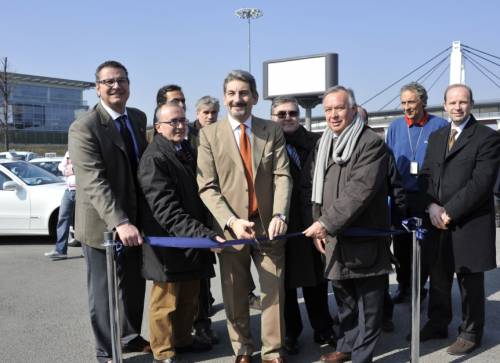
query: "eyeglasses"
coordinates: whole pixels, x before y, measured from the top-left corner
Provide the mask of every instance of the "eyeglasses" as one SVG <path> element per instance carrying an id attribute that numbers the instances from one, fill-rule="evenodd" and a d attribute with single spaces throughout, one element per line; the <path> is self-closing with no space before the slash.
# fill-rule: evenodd
<path id="1" fill-rule="evenodd" d="M 187 124 L 190 121 L 186 118 L 176 118 L 178 119 L 173 119 L 169 121 L 158 121 L 155 123 L 160 124 L 167 124 L 171 126 L 172 127 L 178 127 L 178 126 Z"/>
<path id="2" fill-rule="evenodd" d="M 298 117 L 300 111 L 294 110 L 290 111 L 280 111 L 272 115 L 275 116 L 279 119 L 283 119 L 290 118 Z"/>
<path id="3" fill-rule="evenodd" d="M 122 86 L 129 83 L 129 79 L 126 77 L 123 77 L 119 78 L 113 78 L 101 80 L 98 80 L 97 83 L 102 84 L 103 84 L 108 87 L 113 87 L 115 84 L 116 83 L 120 86 Z"/>

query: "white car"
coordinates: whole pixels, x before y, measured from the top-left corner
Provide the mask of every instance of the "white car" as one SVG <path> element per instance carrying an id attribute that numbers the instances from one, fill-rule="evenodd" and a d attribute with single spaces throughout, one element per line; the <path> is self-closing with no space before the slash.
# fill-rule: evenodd
<path id="1" fill-rule="evenodd" d="M 57 176 L 62 177 L 62 172 L 57 168 L 60 163 L 64 158 L 65 157 L 60 157 L 54 156 L 56 157 L 50 157 L 36 158 L 29 160 L 29 162 L 42 168 Z"/>
<path id="2" fill-rule="evenodd" d="M 67 184 L 58 177 L 41 168 L 24 161 L 0 159 L 0 235 L 50 235 L 55 237 L 60 203 Z"/>
<path id="3" fill-rule="evenodd" d="M 12 150 L 10 151 L 4 152 L 0 152 L 0 159 L 19 159 L 23 160 L 28 161 L 35 158 L 38 158 L 39 156 L 37 153 L 25 151 L 18 151 Z"/>

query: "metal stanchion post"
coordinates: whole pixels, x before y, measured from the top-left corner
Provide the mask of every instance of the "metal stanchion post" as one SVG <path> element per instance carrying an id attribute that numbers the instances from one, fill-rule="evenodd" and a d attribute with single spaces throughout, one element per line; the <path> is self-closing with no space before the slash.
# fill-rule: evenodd
<path id="1" fill-rule="evenodd" d="M 412 231 L 412 302 L 412 313 L 411 336 L 411 356 L 410 361 L 413 363 L 419 362 L 420 327 L 420 305 L 421 283 L 421 250 L 420 241 L 422 238 L 421 234 L 422 218 L 413 217 L 405 221 L 403 227 L 408 231 Z"/>
<path id="2" fill-rule="evenodd" d="M 106 250 L 107 274 L 109 300 L 110 322 L 112 349 L 112 359 L 113 363 L 122 363 L 122 357 L 120 337 L 120 322 L 118 302 L 118 290 L 115 254 L 114 248 L 118 244 L 113 237 L 113 232 L 104 232 L 104 246 Z"/>

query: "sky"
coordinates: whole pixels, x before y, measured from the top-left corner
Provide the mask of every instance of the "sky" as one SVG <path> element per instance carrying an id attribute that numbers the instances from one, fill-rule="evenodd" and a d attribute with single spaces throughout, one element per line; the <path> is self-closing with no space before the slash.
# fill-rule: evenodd
<path id="1" fill-rule="evenodd" d="M 164 0 L 78 1 L 0 0 L 1 17 L 0 28 L 0 56 L 8 58 L 11 72 L 88 81 L 93 81 L 96 66 L 109 58 L 118 60 L 128 68 L 131 85 L 131 95 L 127 105 L 145 110 L 151 123 L 157 91 L 163 85 L 173 83 L 182 85 L 187 101 L 187 117 L 194 121 L 196 99 L 208 94 L 223 100 L 222 82 L 231 69 L 248 69 L 248 25 L 233 14 L 241 7 L 255 7 L 263 10 L 264 16 L 251 22 L 252 52 L 252 72 L 256 78 L 259 94 L 263 92 L 262 76 L 263 62 L 268 60 L 336 52 L 339 58 L 339 83 L 354 90 L 358 103 L 362 103 L 457 41 L 474 48 L 500 57 L 500 0 L 467 1 L 463 0 L 377 1 L 322 1 L 276 0 L 246 1 L 238 0 L 196 1 L 190 0 L 174 1 Z M 466 83 L 472 87 L 476 101 L 500 99 L 500 89 L 473 67 L 466 63 Z M 423 84 L 429 89 L 429 105 L 441 104 L 443 92 L 449 80 L 444 62 Z M 375 111 L 399 94 L 400 87 L 422 75 L 424 70 L 405 80 L 365 105 L 368 111 Z M 270 102 L 261 98 L 253 110 L 256 116 L 268 118 Z M 91 106 L 97 101 L 94 89 L 84 92 L 84 98 Z M 484 62 L 482 63 L 499 77 L 500 66 Z M 313 115 L 321 115 L 321 106 L 313 109 Z M 391 104 L 392 109 L 398 106 L 397 100 Z M 220 116 L 226 114 L 222 108 Z M 500 85 L 499 78 L 493 78 Z"/>

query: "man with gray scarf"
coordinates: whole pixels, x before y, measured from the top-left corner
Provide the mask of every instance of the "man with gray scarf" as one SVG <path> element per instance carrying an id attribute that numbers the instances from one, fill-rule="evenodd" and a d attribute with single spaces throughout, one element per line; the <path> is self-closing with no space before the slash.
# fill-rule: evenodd
<path id="1" fill-rule="evenodd" d="M 382 138 L 365 125 L 357 113 L 355 97 L 351 90 L 341 86 L 327 89 L 322 100 L 328 127 L 316 147 L 310 170 L 310 181 L 304 181 L 304 188 L 312 204 L 313 223 L 304 231 L 305 235 L 314 239 L 315 247 L 326 256 L 325 277 L 332 281 L 333 288 L 339 311 L 340 335 L 337 344 L 337 351 L 321 356 L 321 362 L 344 362 L 350 360 L 356 363 L 372 361 L 374 349 L 380 335 L 382 318 L 385 277 L 391 270 L 389 244 L 388 239 L 384 237 L 353 237 L 348 234 L 349 228 L 388 228 L 387 182 L 388 158 L 387 149 Z"/>

